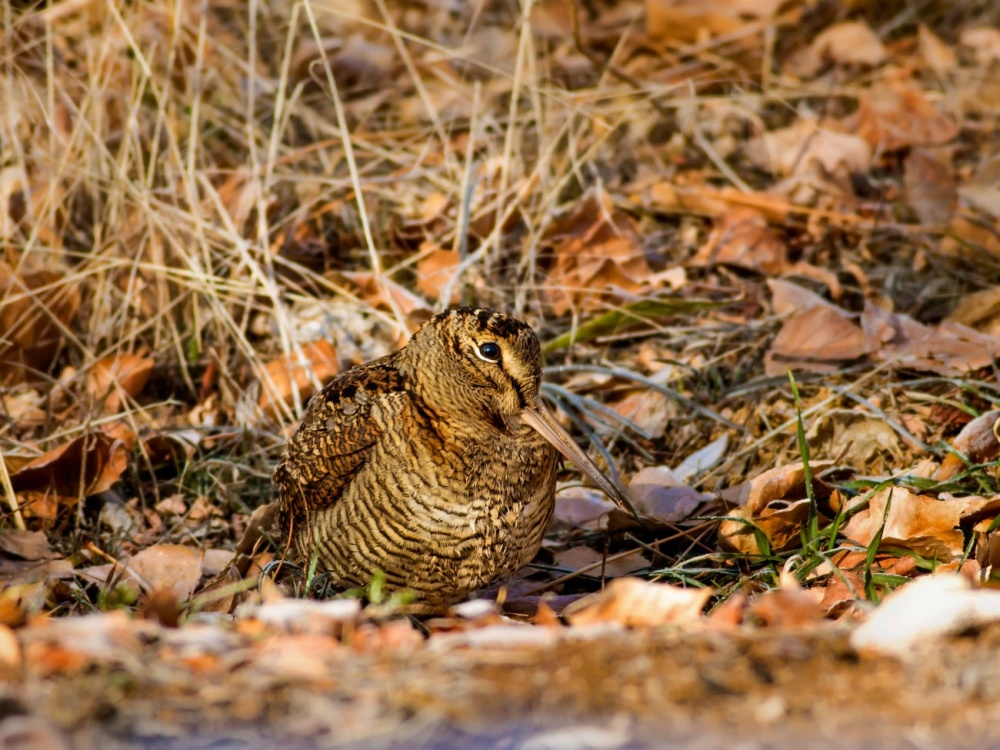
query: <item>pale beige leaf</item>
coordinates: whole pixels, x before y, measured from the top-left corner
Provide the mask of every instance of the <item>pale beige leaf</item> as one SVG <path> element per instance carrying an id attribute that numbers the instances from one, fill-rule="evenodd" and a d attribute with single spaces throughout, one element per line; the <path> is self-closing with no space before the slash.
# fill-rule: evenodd
<path id="1" fill-rule="evenodd" d="M 180 602 L 190 597 L 201 578 L 202 555 L 199 549 L 175 544 L 158 544 L 147 548 L 133 556 L 128 562 L 128 567 L 141 578 L 140 582 L 148 592 L 161 591 L 170 591 Z"/>
<path id="2" fill-rule="evenodd" d="M 684 588 L 632 578 L 618 578 L 611 581 L 603 591 L 579 602 L 579 606 L 573 606 L 568 618 L 572 625 L 581 626 L 602 623 L 615 623 L 629 627 L 647 627 L 668 624 L 688 624 L 701 621 L 704 605 L 712 594 L 712 590 L 708 588 Z"/>

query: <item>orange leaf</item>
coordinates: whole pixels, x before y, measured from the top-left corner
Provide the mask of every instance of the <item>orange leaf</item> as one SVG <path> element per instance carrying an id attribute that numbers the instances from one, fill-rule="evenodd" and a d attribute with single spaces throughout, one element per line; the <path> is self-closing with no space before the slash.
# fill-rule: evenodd
<path id="1" fill-rule="evenodd" d="M 47 493 L 76 500 L 105 491 L 116 482 L 127 467 L 128 456 L 125 444 L 101 432 L 94 432 L 83 435 L 32 460 L 10 476 L 12 486 L 17 493 L 26 492 Z"/>
<path id="2" fill-rule="evenodd" d="M 438 300 L 454 276 L 459 266 L 460 260 L 458 252 L 453 250 L 437 249 L 432 251 L 419 261 L 416 266 L 418 276 L 417 287 L 429 300 Z M 454 304 L 458 302 L 460 298 L 458 284 L 452 287 L 449 303 Z"/>
<path id="3" fill-rule="evenodd" d="M 87 379 L 87 388 L 96 401 L 105 398 L 104 409 L 108 412 L 117 412 L 121 405 L 123 393 L 130 397 L 136 397 L 149 381 L 154 364 L 152 359 L 126 353 L 121 353 L 102 358 L 94 363 Z"/>
<path id="4" fill-rule="evenodd" d="M 303 401 L 316 391 L 318 385 L 327 381 L 339 372 L 339 364 L 335 349 L 329 341 L 321 339 L 301 346 L 301 355 L 297 352 L 285 355 L 269 363 L 266 367 L 267 378 L 265 379 L 259 400 L 259 404 L 262 409 L 273 411 L 276 403 L 292 404 L 296 389 Z"/>

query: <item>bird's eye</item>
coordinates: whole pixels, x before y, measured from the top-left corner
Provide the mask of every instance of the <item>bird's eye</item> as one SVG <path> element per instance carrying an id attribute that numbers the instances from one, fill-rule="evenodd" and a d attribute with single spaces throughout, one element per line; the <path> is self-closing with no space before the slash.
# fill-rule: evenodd
<path id="1" fill-rule="evenodd" d="M 479 345 L 477 352 L 479 358 L 485 361 L 493 363 L 499 362 L 501 355 L 501 350 L 499 345 L 493 342 L 486 342 Z"/>

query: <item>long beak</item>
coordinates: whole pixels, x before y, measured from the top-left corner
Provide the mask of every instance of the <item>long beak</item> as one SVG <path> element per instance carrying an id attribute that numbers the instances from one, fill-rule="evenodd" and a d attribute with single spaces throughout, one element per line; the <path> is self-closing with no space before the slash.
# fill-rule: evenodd
<path id="1" fill-rule="evenodd" d="M 541 401 L 537 400 L 534 405 L 526 408 L 522 413 L 523 419 L 555 447 L 563 456 L 583 470 L 604 493 L 623 510 L 629 513 L 641 522 L 640 517 L 623 490 L 606 476 L 558 423 L 552 413 Z"/>

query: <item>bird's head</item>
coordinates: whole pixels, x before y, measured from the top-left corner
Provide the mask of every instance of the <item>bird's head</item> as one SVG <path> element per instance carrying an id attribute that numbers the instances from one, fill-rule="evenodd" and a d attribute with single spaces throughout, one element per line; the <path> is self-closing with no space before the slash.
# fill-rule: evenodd
<path id="1" fill-rule="evenodd" d="M 540 397 L 541 373 L 541 350 L 537 336 L 527 323 L 489 309 L 460 307 L 435 316 L 419 329 L 400 353 L 400 365 L 410 378 L 413 390 L 437 414 L 452 421 L 507 431 L 520 431 L 527 425 L 540 434 L 564 456 L 582 469 L 613 500 L 624 508 L 631 507 L 622 490 L 609 480 L 558 423 Z"/>

